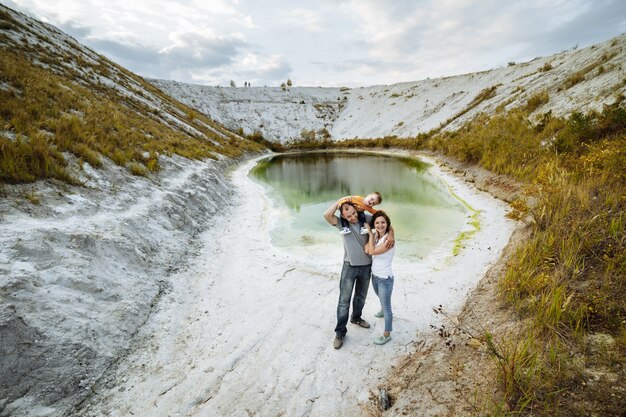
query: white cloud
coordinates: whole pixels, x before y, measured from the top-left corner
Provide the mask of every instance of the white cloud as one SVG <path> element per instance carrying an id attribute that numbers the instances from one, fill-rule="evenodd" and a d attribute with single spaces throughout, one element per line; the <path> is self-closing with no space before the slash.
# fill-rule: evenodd
<path id="1" fill-rule="evenodd" d="M 531 0 L 523 2 L 503 2 L 495 0 L 319 0 L 314 3 L 295 0 L 170 0 L 100 0 L 4 0 L 11 7 L 15 7 L 62 28 L 77 39 L 141 75 L 190 81 L 204 80 L 213 84 L 236 78 L 269 86 L 292 76 L 298 79 L 298 85 L 360 85 L 383 84 L 483 70 L 503 65 L 510 61 L 520 62 L 568 49 L 577 44 L 583 46 L 608 39 L 626 31 L 626 3 L 622 0 Z"/>
<path id="2" fill-rule="evenodd" d="M 282 13 L 281 14 L 280 24 L 286 28 L 302 30 L 303 31 L 317 32 L 322 31 L 326 27 L 323 16 L 318 11 L 300 8 L 295 8 Z"/>
<path id="3" fill-rule="evenodd" d="M 172 43 L 158 51 L 159 54 L 177 66 L 220 66 L 232 62 L 238 53 L 238 49 L 247 45 L 242 36 L 235 34 L 228 36 L 220 36 L 216 35 L 209 30 L 204 31 L 189 32 L 174 32 L 170 33 L 169 38 Z"/>
<path id="4" fill-rule="evenodd" d="M 291 67 L 287 60 L 281 55 L 274 55 L 264 56 L 252 53 L 248 53 L 237 65 L 237 73 L 239 77 L 246 78 L 257 83 L 262 83 L 270 81 L 272 83 L 278 83 L 286 80 L 291 72 Z"/>

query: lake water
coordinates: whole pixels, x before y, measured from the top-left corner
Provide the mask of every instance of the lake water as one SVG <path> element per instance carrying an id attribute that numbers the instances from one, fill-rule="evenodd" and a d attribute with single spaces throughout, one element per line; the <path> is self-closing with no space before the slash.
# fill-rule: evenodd
<path id="1" fill-rule="evenodd" d="M 312 257 L 326 256 L 331 248 L 335 251 L 341 248 L 339 231 L 324 220 L 323 213 L 333 202 L 345 195 L 364 195 L 377 190 L 383 195 L 383 202 L 374 208 L 385 210 L 389 215 L 395 230 L 398 243 L 396 257 L 409 261 L 421 260 L 443 244 L 454 240 L 465 225 L 468 213 L 463 204 L 450 194 L 445 184 L 437 177 L 429 174 L 429 165 L 413 159 L 375 154 L 335 153 L 316 153 L 309 153 L 276 155 L 260 161 L 251 171 L 251 177 L 265 186 L 273 204 L 270 220 L 270 232 L 273 245 Z"/>

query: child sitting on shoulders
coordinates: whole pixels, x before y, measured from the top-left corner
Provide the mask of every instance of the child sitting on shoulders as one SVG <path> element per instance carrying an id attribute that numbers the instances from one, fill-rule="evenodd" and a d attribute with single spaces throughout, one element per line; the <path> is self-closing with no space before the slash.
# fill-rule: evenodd
<path id="1" fill-rule="evenodd" d="M 346 196 L 341 199 L 340 200 L 338 205 L 348 202 L 354 205 L 357 211 L 358 219 L 361 228 L 360 233 L 365 234 L 369 233 L 364 226 L 365 220 L 364 210 L 372 214 L 374 214 L 378 211 L 372 207 L 379 204 L 382 202 L 382 195 L 377 191 L 367 195 L 364 197 L 356 195 L 352 196 Z M 339 234 L 347 234 L 351 232 L 348 226 L 348 221 L 340 215 L 340 218 L 342 229 Z"/>

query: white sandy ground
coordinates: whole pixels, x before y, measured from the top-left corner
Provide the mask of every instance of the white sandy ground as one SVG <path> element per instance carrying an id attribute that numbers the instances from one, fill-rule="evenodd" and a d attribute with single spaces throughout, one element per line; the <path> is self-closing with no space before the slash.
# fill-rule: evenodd
<path id="1" fill-rule="evenodd" d="M 338 233 L 336 249 L 323 260 L 305 259 L 291 253 L 282 252 L 270 246 L 269 229 L 272 213 L 271 203 L 260 186 L 246 176 L 256 159 L 239 166 L 232 174 L 236 205 L 216 219 L 216 227 L 201 236 L 203 247 L 199 255 L 172 282 L 172 289 L 161 301 L 160 306 L 140 331 L 136 349 L 119 363 L 114 374 L 100 386 L 80 411 L 80 415 L 106 416 L 341 416 L 360 415 L 359 408 L 384 380 L 395 359 L 412 349 L 416 342 L 433 335 L 428 325 L 438 323 L 431 309 L 441 303 L 449 311 L 456 311 L 490 265 L 498 259 L 514 228 L 514 223 L 504 217 L 507 205 L 485 193 L 477 190 L 435 165 L 430 172 L 446 182 L 455 193 L 480 212 L 481 227 L 457 257 L 450 256 L 453 242 L 449 242 L 422 263 L 395 262 L 396 284 L 393 295 L 394 329 L 392 342 L 380 347 L 371 342 L 382 332 L 383 320 L 373 318 L 380 305 L 371 288 L 363 314 L 373 327 L 365 330 L 350 323 L 343 348 L 338 351 L 332 348 L 342 249 Z M 337 233 L 330 225 L 328 233 Z"/>

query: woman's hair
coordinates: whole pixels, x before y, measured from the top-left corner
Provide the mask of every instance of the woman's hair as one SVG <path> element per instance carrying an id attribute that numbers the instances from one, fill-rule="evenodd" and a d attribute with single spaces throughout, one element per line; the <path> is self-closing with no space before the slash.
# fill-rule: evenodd
<path id="1" fill-rule="evenodd" d="M 388 215 L 382 210 L 378 210 L 372 217 L 370 224 L 371 227 L 374 228 L 374 224 L 376 219 L 379 217 L 384 217 L 387 223 L 387 227 L 385 231 L 386 234 L 389 230 L 390 225 L 391 227 L 391 221 Z"/>

